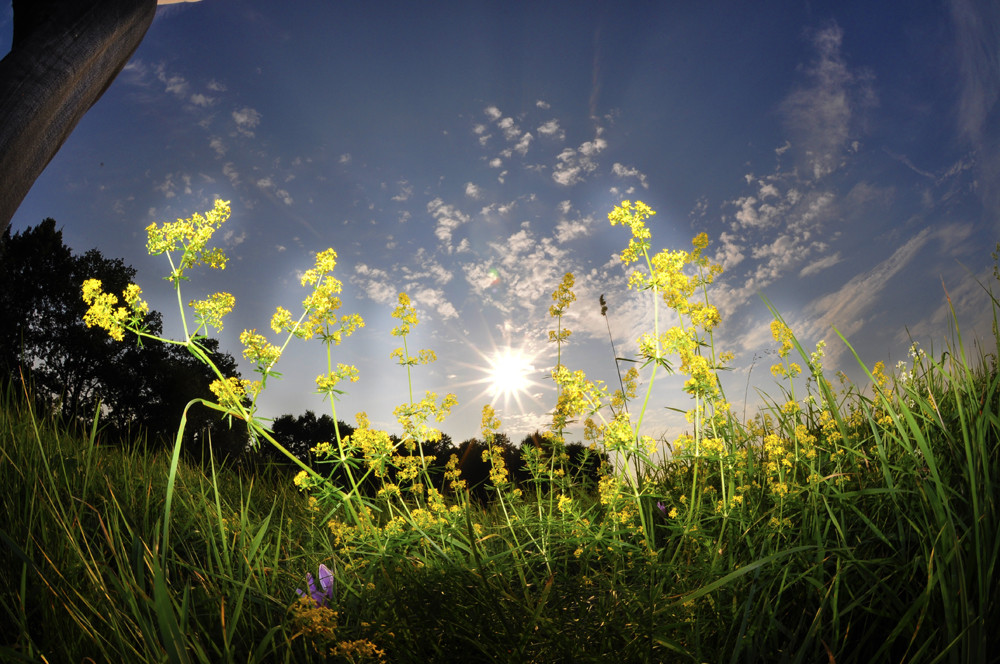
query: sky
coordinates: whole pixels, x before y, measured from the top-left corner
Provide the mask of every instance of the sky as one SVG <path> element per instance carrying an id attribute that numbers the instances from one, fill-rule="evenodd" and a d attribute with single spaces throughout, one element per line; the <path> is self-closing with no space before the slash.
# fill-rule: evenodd
<path id="1" fill-rule="evenodd" d="M 440 427 L 457 442 L 478 435 L 483 404 L 492 402 L 512 440 L 546 426 L 554 403 L 551 295 L 565 272 L 574 272 L 576 298 L 563 321 L 572 333 L 562 363 L 616 387 L 615 355 L 634 358 L 639 334 L 653 327 L 650 294 L 628 290 L 618 255 L 628 244 L 628 230 L 608 225 L 607 213 L 622 200 L 642 200 L 658 212 L 650 221 L 653 249 L 687 249 L 701 231 L 712 240 L 706 253 L 725 268 L 708 295 L 723 315 L 715 346 L 736 354 L 722 381 L 735 412 L 752 412 L 764 395 L 781 396 L 768 368 L 775 359 L 764 296 L 773 302 L 807 349 L 827 340 L 826 367 L 866 383 L 855 359 L 833 329 L 846 336 L 864 363 L 905 361 L 912 340 L 939 353 L 948 334 L 948 293 L 966 339 L 990 339 L 991 311 L 983 285 L 993 280 L 991 253 L 1000 236 L 1000 5 L 991 1 L 831 2 L 358 2 L 203 0 L 162 5 L 135 55 L 41 175 L 11 222 L 14 232 L 54 217 L 73 250 L 99 249 L 132 265 L 152 307 L 164 313 L 167 334 L 180 334 L 175 297 L 164 280 L 166 261 L 145 255 L 145 227 L 209 210 L 217 197 L 231 201 L 233 215 L 217 236 L 231 260 L 225 272 L 198 270 L 184 289 L 185 300 L 222 290 L 235 294 L 237 304 L 220 336 L 224 349 L 239 357 L 238 333 L 247 328 L 265 331 L 277 304 L 295 312 L 306 293 L 297 280 L 324 248 L 336 249 L 345 313 L 359 313 L 367 326 L 334 349 L 333 361 L 357 365 L 361 377 L 335 405 L 337 418 L 350 422 L 363 409 L 375 425 L 399 433 L 391 410 L 408 399 L 407 373 L 388 356 L 399 343 L 390 333 L 397 293 L 404 290 L 415 301 L 420 321 L 408 342 L 410 349 L 431 348 L 439 361 L 413 370 L 413 394 L 455 392 L 460 403 Z M 264 416 L 332 411 L 315 393 L 315 376 L 326 371 L 322 344 L 291 344 L 260 404 Z M 679 380 L 660 372 L 641 433 L 670 440 L 686 428 L 681 412 L 692 405 Z M 507 351 L 529 384 L 514 397 L 492 391 L 489 360 Z M 13 18 L 9 3 L 0 12 L 0 54 L 9 50 Z M 600 295 L 608 302 L 607 319 L 600 317 Z"/>

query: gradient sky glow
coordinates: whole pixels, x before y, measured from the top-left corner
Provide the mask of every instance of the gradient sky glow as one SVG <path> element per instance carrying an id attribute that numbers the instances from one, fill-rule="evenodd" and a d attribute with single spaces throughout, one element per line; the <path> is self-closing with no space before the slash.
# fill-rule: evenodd
<path id="1" fill-rule="evenodd" d="M 361 313 L 368 325 L 338 348 L 335 360 L 357 365 L 362 378 L 336 406 L 340 420 L 366 409 L 373 423 L 396 433 L 391 409 L 407 398 L 406 372 L 390 360 L 395 295 L 403 289 L 415 300 L 420 320 L 409 347 L 435 349 L 440 361 L 414 372 L 414 393 L 455 391 L 461 404 L 441 427 L 457 441 L 477 435 L 493 353 L 511 346 L 533 355 L 532 390 L 518 399 L 496 399 L 504 430 L 515 440 L 547 423 L 555 392 L 547 373 L 556 359 L 547 307 L 564 271 L 575 272 L 577 298 L 565 320 L 573 335 L 562 356 L 566 365 L 617 386 L 613 355 L 598 299 L 604 293 L 618 355 L 634 356 L 638 334 L 651 328 L 649 300 L 625 289 L 626 274 L 614 255 L 628 244 L 627 230 L 609 227 L 606 214 L 623 199 L 643 200 L 659 213 L 651 222 L 654 248 L 689 248 L 691 237 L 704 230 L 712 240 L 708 253 L 726 267 L 711 295 L 724 317 L 715 345 L 737 355 L 724 383 L 736 411 L 757 402 L 756 387 L 778 397 L 770 375 L 769 313 L 757 293 L 772 299 L 807 348 L 827 338 L 828 365 L 858 379 L 855 361 L 830 328 L 837 325 L 867 364 L 905 360 L 910 338 L 939 350 L 947 329 L 946 287 L 967 336 L 988 336 L 992 317 L 980 282 L 992 280 L 991 250 L 1000 237 L 1000 5 L 991 1 L 911 2 L 454 2 L 408 3 L 204 0 L 163 6 L 130 63 L 43 173 L 11 222 L 16 231 L 53 216 L 76 252 L 95 247 L 134 266 L 152 306 L 164 313 L 168 334 L 179 331 L 164 260 L 145 256 L 145 226 L 211 209 L 214 198 L 232 200 L 233 214 L 220 239 L 232 261 L 226 272 L 194 271 L 185 299 L 224 289 L 238 298 L 221 338 L 225 349 L 237 356 L 243 328 L 266 330 L 276 304 L 294 310 L 305 295 L 297 280 L 320 249 L 337 249 L 346 313 Z M 277 367 L 285 376 L 263 397 L 265 415 L 330 410 L 313 392 L 315 375 L 325 370 L 321 345 L 296 344 Z M 643 433 L 672 437 L 681 431 L 688 400 L 675 378 L 659 382 Z M 0 13 L 0 53 L 9 50 L 13 17 L 9 3 Z"/>

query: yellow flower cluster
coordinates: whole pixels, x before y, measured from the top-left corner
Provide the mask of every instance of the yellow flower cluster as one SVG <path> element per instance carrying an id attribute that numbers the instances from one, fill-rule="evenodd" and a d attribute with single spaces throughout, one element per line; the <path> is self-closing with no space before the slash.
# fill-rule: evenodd
<path id="1" fill-rule="evenodd" d="M 606 388 L 601 381 L 594 382 L 587 379 L 585 374 L 581 369 L 573 372 L 561 365 L 554 368 L 552 373 L 553 381 L 561 388 L 556 407 L 553 413 L 552 432 L 562 431 L 569 422 L 582 415 L 588 417 L 597 411 L 601 406 L 605 399 Z"/>
<path id="2" fill-rule="evenodd" d="M 164 223 L 161 227 L 154 223 L 147 227 L 147 250 L 150 255 L 155 256 L 179 250 L 183 251 L 181 258 L 176 265 L 171 262 L 174 269 L 169 279 L 173 282 L 183 277 L 184 272 L 189 268 L 201 264 L 207 265 L 212 268 L 224 269 L 228 259 L 220 248 L 205 248 L 214 233 L 230 216 L 232 210 L 228 201 L 216 200 L 214 208 L 203 215 L 196 213 L 187 219 L 180 219 L 174 223 Z"/>
<path id="3" fill-rule="evenodd" d="M 330 657 L 338 661 L 360 662 L 364 661 L 381 662 L 385 661 L 385 651 L 368 639 L 338 640 L 338 612 L 326 606 L 320 606 L 311 597 L 305 596 L 296 601 L 289 609 L 292 624 L 296 631 L 294 638 L 301 637 L 305 638 L 323 659 Z"/>
<path id="4" fill-rule="evenodd" d="M 83 318 L 87 327 L 98 327 L 107 331 L 112 338 L 118 341 L 123 341 L 125 329 L 140 327 L 149 309 L 147 303 L 141 299 L 141 288 L 134 284 L 129 284 L 123 294 L 126 307 L 117 306 L 119 301 L 116 295 L 103 292 L 101 280 L 87 278 L 82 285 L 82 298 L 89 307 Z"/>
<path id="5" fill-rule="evenodd" d="M 483 451 L 482 456 L 483 461 L 490 464 L 490 480 L 494 487 L 500 488 L 509 482 L 508 473 L 505 462 L 503 448 L 495 443 L 495 435 L 501 425 L 500 421 L 491 405 L 487 404 L 483 408 L 482 414 L 481 429 L 487 448 Z"/>
<path id="6" fill-rule="evenodd" d="M 322 252 L 318 253 L 316 258 L 315 267 L 307 270 L 300 279 L 301 286 L 315 285 L 326 276 L 326 274 L 333 271 L 336 265 L 337 253 L 331 247 Z M 337 292 L 340 292 L 338 287 Z"/>
<path id="7" fill-rule="evenodd" d="M 391 316 L 399 320 L 401 324 L 393 329 L 391 333 L 393 336 L 404 337 L 410 333 L 412 327 L 415 327 L 419 322 L 414 308 L 408 295 L 404 292 L 400 292 L 397 297 L 398 303 L 397 307 L 392 312 Z"/>
<path id="8" fill-rule="evenodd" d="M 444 481 L 449 483 L 450 488 L 457 493 L 464 492 L 467 488 L 467 484 L 465 480 L 461 478 L 461 470 L 458 466 L 459 460 L 456 454 L 452 454 L 446 464 L 444 474 Z"/>
<path id="9" fill-rule="evenodd" d="M 220 332 L 223 328 L 222 318 L 233 310 L 235 299 L 233 295 L 223 292 L 218 292 L 203 300 L 193 300 L 188 304 L 195 312 L 199 327 L 204 326 L 217 328 Z"/>
<path id="10" fill-rule="evenodd" d="M 288 332 L 294 330 L 295 324 L 291 316 L 291 312 L 284 308 L 279 306 L 272 317 L 270 325 L 272 330 L 276 333 Z"/>
<path id="11" fill-rule="evenodd" d="M 260 382 L 230 377 L 224 380 L 217 379 L 210 384 L 209 389 L 216 397 L 218 404 L 226 408 L 236 410 L 240 408 L 244 398 L 255 399 L 260 389 Z"/>
<path id="12" fill-rule="evenodd" d="M 403 438 L 408 449 L 412 451 L 416 446 L 417 442 L 433 442 L 441 439 L 442 434 L 439 430 L 428 425 L 427 421 L 431 418 L 438 422 L 444 421 L 454 406 L 458 404 L 457 397 L 451 392 L 439 400 L 436 393 L 427 390 L 423 399 L 418 402 L 402 404 L 396 407 L 393 413 L 403 430 Z"/>
<path id="13" fill-rule="evenodd" d="M 366 464 L 376 477 L 383 478 L 387 475 L 388 465 L 396 447 L 387 432 L 370 428 L 366 414 L 362 412 L 357 414 L 356 418 L 358 426 L 350 437 L 350 445 L 361 450 Z"/>
<path id="14" fill-rule="evenodd" d="M 322 394 L 333 395 L 337 392 L 335 388 L 338 383 L 343 380 L 348 380 L 356 383 L 359 379 L 359 370 L 353 365 L 347 365 L 342 363 L 338 363 L 338 367 L 336 371 L 329 372 L 325 374 L 318 375 L 316 379 L 317 391 Z"/>
<path id="15" fill-rule="evenodd" d="M 342 283 L 329 274 L 335 269 L 337 254 L 332 248 L 317 254 L 315 267 L 305 272 L 300 280 L 303 286 L 312 286 L 313 290 L 302 302 L 306 317 L 297 328 L 289 312 L 279 307 L 272 318 L 271 326 L 275 331 L 284 330 L 294 330 L 295 336 L 307 340 L 318 336 L 325 342 L 338 345 L 348 336 L 364 325 L 364 320 L 357 314 L 337 315 L 342 303 L 337 294 L 342 291 Z"/>
<path id="16" fill-rule="evenodd" d="M 273 367 L 280 357 L 282 351 L 279 347 L 269 343 L 266 337 L 260 334 L 255 330 L 244 330 L 241 334 L 239 340 L 244 347 L 243 354 L 244 358 L 252 361 L 262 370 L 266 371 Z"/>
<path id="17" fill-rule="evenodd" d="M 557 330 L 549 330 L 548 337 L 550 342 L 560 343 L 566 341 L 572 334 L 571 330 L 562 328 L 561 319 L 571 303 L 575 301 L 576 297 L 572 289 L 576 280 L 572 272 L 566 272 L 559 285 L 551 296 L 555 303 L 549 307 L 549 313 L 551 317 L 559 319 L 559 326 Z"/>
<path id="18" fill-rule="evenodd" d="M 613 209 L 608 218 L 611 225 L 626 225 L 630 227 L 632 235 L 628 248 L 620 256 L 621 262 L 626 265 L 636 262 L 639 258 L 648 256 L 649 242 L 651 234 L 644 224 L 646 219 L 657 213 L 639 200 L 634 205 L 628 201 L 623 201 L 621 205 Z"/>
<path id="19" fill-rule="evenodd" d="M 770 371 L 775 378 L 787 377 L 792 380 L 802 372 L 801 366 L 794 362 L 788 362 L 784 360 L 788 355 L 794 344 L 794 335 L 791 329 L 785 324 L 779 320 L 775 319 L 770 324 L 772 336 L 780 345 L 778 352 L 779 357 L 782 358 L 782 362 L 772 365 Z"/>

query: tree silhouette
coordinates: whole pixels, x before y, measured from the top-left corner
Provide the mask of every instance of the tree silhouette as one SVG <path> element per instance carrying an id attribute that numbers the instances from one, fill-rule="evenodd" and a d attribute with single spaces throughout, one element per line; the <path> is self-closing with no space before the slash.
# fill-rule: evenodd
<path id="1" fill-rule="evenodd" d="M 100 278 L 106 292 L 120 292 L 134 280 L 136 270 L 119 259 L 107 259 L 96 248 L 76 257 L 65 244 L 53 218 L 13 235 L 7 229 L 0 240 L 0 368 L 12 381 L 28 380 L 31 391 L 70 425 L 88 422 L 99 412 L 106 438 L 121 439 L 138 436 L 142 429 L 151 445 L 173 439 L 185 405 L 193 398 L 212 398 L 208 386 L 216 377 L 208 368 L 179 346 L 150 341 L 140 347 L 135 340 L 114 341 L 103 330 L 87 328 L 82 319 L 87 307 L 81 297 L 81 283 L 88 278 Z M 246 436 L 219 420 L 217 414 L 207 409 L 191 409 L 186 430 L 189 445 L 199 441 L 189 452 L 200 453 L 210 431 L 217 454 L 235 454 L 245 446 Z M 203 345 L 211 352 L 223 375 L 238 377 L 235 359 L 220 351 L 216 340 L 203 340 Z M 152 334 L 162 333 L 162 316 L 151 310 L 145 321 Z"/>
<path id="2" fill-rule="evenodd" d="M 355 428 L 341 421 L 335 422 L 330 415 L 324 414 L 317 418 L 313 411 L 309 410 L 297 417 L 290 414 L 281 415 L 272 422 L 271 429 L 276 440 L 289 451 L 300 459 L 307 462 L 311 459 L 311 448 L 322 442 L 335 443 L 338 429 L 342 438 L 353 434 Z M 283 463 L 288 462 L 287 458 L 272 448 L 261 449 L 261 460 L 266 462 Z M 295 471 L 300 470 L 295 466 Z"/>

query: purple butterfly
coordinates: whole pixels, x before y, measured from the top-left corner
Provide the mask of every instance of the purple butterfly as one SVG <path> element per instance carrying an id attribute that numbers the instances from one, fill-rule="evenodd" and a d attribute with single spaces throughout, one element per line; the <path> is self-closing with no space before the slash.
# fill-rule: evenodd
<path id="1" fill-rule="evenodd" d="M 334 579 L 333 572 L 324 564 L 320 564 L 318 570 L 318 577 L 320 588 L 317 589 L 314 579 L 311 573 L 307 573 L 307 581 L 309 594 L 319 607 L 327 606 L 329 602 L 333 599 L 334 585 Z M 302 590 L 297 588 L 296 593 L 301 597 L 306 595 Z"/>

